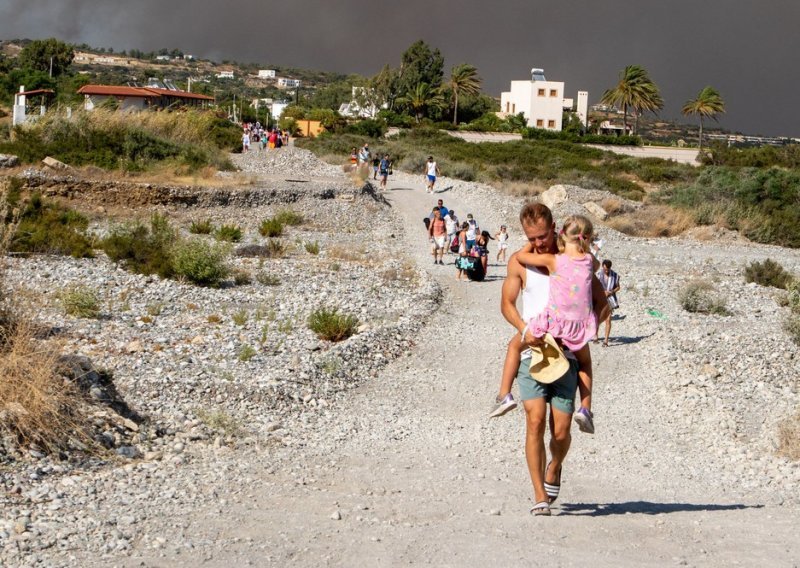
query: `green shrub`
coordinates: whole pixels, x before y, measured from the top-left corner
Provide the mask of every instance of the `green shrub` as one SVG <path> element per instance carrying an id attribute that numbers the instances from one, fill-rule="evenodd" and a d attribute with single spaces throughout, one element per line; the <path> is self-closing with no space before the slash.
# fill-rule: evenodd
<path id="1" fill-rule="evenodd" d="M 193 234 L 199 234 L 206 235 L 211 234 L 214 230 L 214 225 L 210 219 L 205 219 L 200 221 L 193 221 L 190 226 L 189 232 Z"/>
<path id="2" fill-rule="evenodd" d="M 284 225 L 293 226 L 297 226 L 303 224 L 304 218 L 301 214 L 295 211 L 289 209 L 285 209 L 280 211 L 275 215 L 274 220 Z M 263 236 L 269 236 L 268 234 Z"/>
<path id="3" fill-rule="evenodd" d="M 694 313 L 725 315 L 730 315 L 730 311 L 727 308 L 725 299 L 718 295 L 715 291 L 713 286 L 710 282 L 703 280 L 694 280 L 687 283 L 679 292 L 679 303 L 686 311 Z"/>
<path id="4" fill-rule="evenodd" d="M 449 164 L 442 168 L 442 174 L 446 176 L 468 181 L 474 181 L 476 178 L 476 173 L 475 168 L 470 164 L 461 162 L 457 162 L 452 164 Z"/>
<path id="5" fill-rule="evenodd" d="M 791 282 L 792 276 L 778 263 L 768 258 L 762 262 L 754 261 L 745 267 L 745 279 L 747 283 L 754 282 L 762 286 L 774 287 L 781 289 L 786 289 L 787 285 Z"/>
<path id="6" fill-rule="evenodd" d="M 176 238 L 176 233 L 164 216 L 156 214 L 151 219 L 149 226 L 141 223 L 125 226 L 117 227 L 102 241 L 101 246 L 112 261 L 121 263 L 126 269 L 142 274 L 157 274 L 162 277 L 171 277 L 174 273 L 171 256 L 171 249 Z"/>
<path id="7" fill-rule="evenodd" d="M 356 331 L 359 325 L 359 321 L 355 316 L 340 314 L 337 309 L 319 308 L 311 313 L 308 320 L 308 327 L 321 339 L 337 342 L 351 337 Z"/>
<path id="8" fill-rule="evenodd" d="M 253 347 L 249 345 L 243 345 L 240 349 L 238 353 L 238 359 L 243 362 L 246 362 L 252 359 L 257 353 Z"/>
<path id="9" fill-rule="evenodd" d="M 800 279 L 795 279 L 787 284 L 788 298 L 788 305 L 793 313 L 800 314 Z"/>
<path id="10" fill-rule="evenodd" d="M 313 241 L 315 242 L 307 242 L 304 244 L 305 250 L 309 253 L 313 255 L 318 255 L 320 251 L 320 247 L 318 241 Z"/>
<path id="11" fill-rule="evenodd" d="M 267 237 L 278 237 L 282 235 L 284 227 L 284 223 L 276 218 L 270 218 L 272 219 L 267 219 L 262 222 L 259 228 L 259 232 L 262 236 Z"/>
<path id="12" fill-rule="evenodd" d="M 233 321 L 236 325 L 241 326 L 245 325 L 248 320 L 248 313 L 244 310 L 240 310 L 231 317 Z"/>
<path id="13" fill-rule="evenodd" d="M 800 345 L 800 314 L 796 313 L 793 313 L 788 316 L 784 322 L 783 328 L 790 337 L 795 344 Z"/>
<path id="14" fill-rule="evenodd" d="M 231 273 L 226 262 L 228 251 L 227 247 L 197 239 L 176 242 L 172 255 L 174 272 L 176 276 L 184 277 L 193 283 L 203 286 L 216 286 Z"/>
<path id="15" fill-rule="evenodd" d="M 240 269 L 235 269 L 231 272 L 236 286 L 240 286 L 247 285 L 252 283 L 252 276 L 250 272 L 246 270 Z"/>
<path id="16" fill-rule="evenodd" d="M 277 239 L 268 239 L 266 246 L 269 258 L 281 258 L 286 255 L 287 250 L 286 246 L 281 240 Z"/>
<path id="17" fill-rule="evenodd" d="M 256 278 L 259 283 L 266 286 L 276 286 L 280 284 L 280 280 L 278 277 L 271 274 L 265 271 L 261 271 L 257 274 Z"/>
<path id="18" fill-rule="evenodd" d="M 46 200 L 38 193 L 34 193 L 27 202 L 23 201 L 20 191 L 22 183 L 12 181 L 7 198 L 9 209 L 21 208 L 17 227 L 10 245 L 10 252 L 68 255 L 78 258 L 93 256 L 91 241 L 86 234 L 88 220 L 82 215 L 53 201 Z"/>
<path id="19" fill-rule="evenodd" d="M 77 285 L 64 289 L 59 295 L 60 299 L 63 305 L 65 313 L 71 316 L 83 318 L 97 318 L 100 314 L 100 301 L 96 292 L 85 286 Z"/>
<path id="20" fill-rule="evenodd" d="M 243 234 L 240 227 L 233 225 L 222 225 L 215 231 L 214 236 L 218 241 L 235 243 L 241 241 Z"/>
<path id="21" fill-rule="evenodd" d="M 345 128 L 345 133 L 355 134 L 359 136 L 374 138 L 380 138 L 386 133 L 388 126 L 383 120 L 377 119 L 364 119 L 349 125 Z"/>

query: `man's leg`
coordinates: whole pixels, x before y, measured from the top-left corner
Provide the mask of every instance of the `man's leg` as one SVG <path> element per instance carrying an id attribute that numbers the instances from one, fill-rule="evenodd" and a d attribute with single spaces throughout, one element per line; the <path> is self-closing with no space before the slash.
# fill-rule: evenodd
<path id="1" fill-rule="evenodd" d="M 526 414 L 526 441 L 525 445 L 526 459 L 534 492 L 534 502 L 538 503 L 549 500 L 544 487 L 544 470 L 546 462 L 546 456 L 544 440 L 547 406 L 545 398 L 536 398 L 523 401 Z"/>
<path id="2" fill-rule="evenodd" d="M 605 322 L 605 339 L 604 343 L 607 347 L 609 341 L 611 326 L 611 321 L 613 313 L 614 312 L 610 313 Z"/>
<path id="3" fill-rule="evenodd" d="M 550 467 L 548 472 L 549 478 L 545 479 L 546 483 L 560 484 L 560 471 L 571 444 L 571 433 L 572 413 L 568 413 L 551 406 L 550 421 L 551 438 L 549 444 L 551 456 Z"/>

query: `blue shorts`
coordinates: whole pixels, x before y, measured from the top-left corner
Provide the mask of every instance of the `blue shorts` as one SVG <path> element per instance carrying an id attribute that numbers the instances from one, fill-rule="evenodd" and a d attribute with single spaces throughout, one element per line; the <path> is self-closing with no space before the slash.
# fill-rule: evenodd
<path id="1" fill-rule="evenodd" d="M 573 359 L 569 359 L 570 369 L 564 376 L 552 383 L 547 384 L 538 382 L 529 375 L 530 358 L 520 360 L 520 365 L 516 380 L 519 389 L 521 401 L 543 398 L 555 408 L 562 412 L 569 414 L 574 413 L 574 401 L 578 383 L 578 363 Z"/>
<path id="2" fill-rule="evenodd" d="M 466 246 L 468 253 L 475 245 L 475 240 L 466 240 Z"/>
<path id="3" fill-rule="evenodd" d="M 434 183 L 436 180 L 436 176 L 434 175 L 427 175 L 427 178 L 430 183 Z"/>

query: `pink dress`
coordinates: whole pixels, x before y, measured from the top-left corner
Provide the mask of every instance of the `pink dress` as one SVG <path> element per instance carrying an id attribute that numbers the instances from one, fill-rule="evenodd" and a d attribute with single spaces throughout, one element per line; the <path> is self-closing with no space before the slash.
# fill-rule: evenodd
<path id="1" fill-rule="evenodd" d="M 554 338 L 561 339 L 562 344 L 572 351 L 577 351 L 593 338 L 597 328 L 596 317 L 592 308 L 592 287 L 593 263 L 591 255 L 586 254 L 580 259 L 574 259 L 564 254 L 556 254 L 556 270 L 550 274 L 550 284 L 548 301 L 546 307 L 538 316 L 531 319 L 528 326 L 533 336 L 540 337 L 549 332 Z"/>

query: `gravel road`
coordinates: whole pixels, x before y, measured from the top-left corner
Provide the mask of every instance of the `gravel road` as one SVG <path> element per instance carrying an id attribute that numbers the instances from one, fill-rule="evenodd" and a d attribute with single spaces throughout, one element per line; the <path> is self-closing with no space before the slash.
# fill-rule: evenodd
<path id="1" fill-rule="evenodd" d="M 289 443 L 272 443 L 264 436 L 240 446 L 202 449 L 175 469 L 178 483 L 160 473 L 160 482 L 174 504 L 138 523 L 114 514 L 115 505 L 87 495 L 85 503 L 98 523 L 113 523 L 130 544 L 122 550 L 43 550 L 18 565 L 145 566 L 488 566 L 663 566 L 798 566 L 800 562 L 800 466 L 776 454 L 776 422 L 792 414 L 800 402 L 797 351 L 777 324 L 785 314 L 770 290 L 743 283 L 742 265 L 771 256 L 796 273 L 800 272 L 800 252 L 749 244 L 635 239 L 602 228 L 606 253 L 623 279 L 622 309 L 612 328 L 610 348 L 594 349 L 596 433 L 593 437 L 577 432 L 562 476 L 562 494 L 550 519 L 529 515 L 533 497 L 523 454 L 524 416 L 520 410 L 491 422 L 486 417 L 498 383 L 505 344 L 512 331 L 498 312 L 504 267 L 492 264 L 486 283 L 456 282 L 453 265 L 432 265 L 421 220 L 440 197 L 463 218 L 470 212 L 493 233 L 505 222 L 512 232 L 512 245 L 521 243 L 516 214 L 521 203 L 480 185 L 441 178 L 439 195 L 425 195 L 422 176 L 394 174 L 387 197 L 406 254 L 444 291 L 441 305 L 416 316 L 426 324 L 412 334 L 413 345 L 357 388 L 331 402 L 326 410 L 283 423 Z M 699 276 L 711 279 L 728 298 L 732 316 L 698 316 L 681 311 L 675 296 L 682 283 Z M 121 468 L 109 476 L 109 488 L 126 477 Z M 664 315 L 663 320 L 647 314 L 652 307 Z M 148 475 L 143 463 L 133 475 Z"/>

